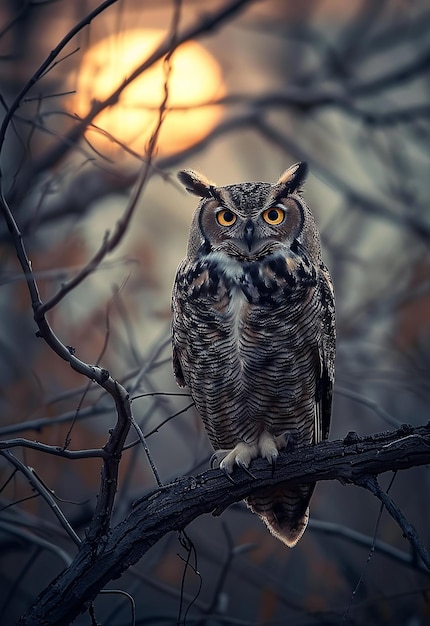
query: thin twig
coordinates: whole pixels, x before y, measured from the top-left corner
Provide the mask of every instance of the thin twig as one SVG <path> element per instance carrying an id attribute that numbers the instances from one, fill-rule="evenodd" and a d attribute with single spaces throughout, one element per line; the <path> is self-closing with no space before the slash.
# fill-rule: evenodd
<path id="1" fill-rule="evenodd" d="M 370 548 L 374 545 L 374 550 L 382 555 L 427 575 L 430 576 L 430 572 L 421 561 L 417 561 L 410 553 L 390 545 L 383 541 L 377 539 L 374 541 L 372 537 L 342 524 L 335 523 L 328 521 L 316 519 L 311 517 L 309 521 L 309 530 L 333 536 L 363 547 Z"/>
<path id="2" fill-rule="evenodd" d="M 24 475 L 30 484 L 41 496 L 47 503 L 60 523 L 74 543 L 79 547 L 81 543 L 81 540 L 74 530 L 61 510 L 55 501 L 50 490 L 46 487 L 37 475 L 35 471 L 27 466 L 18 459 L 10 452 L 6 450 L 0 452 L 1 456 L 2 455 Z"/>
<path id="3" fill-rule="evenodd" d="M 97 458 L 107 459 L 106 452 L 102 449 L 94 449 L 76 450 L 72 451 L 60 446 L 53 446 L 36 441 L 23 438 L 13 438 L 15 439 L 4 440 L 0 440 L 0 451 L 6 450 L 17 447 L 23 447 L 56 456 L 70 459 Z"/>
<path id="4" fill-rule="evenodd" d="M 49 428 L 56 425 L 69 422 L 75 419 L 76 415 L 76 410 L 66 412 L 54 418 L 50 417 L 43 417 L 32 420 L 25 421 L 15 424 L 11 424 L 0 428 L 0 436 L 2 437 L 7 436 L 13 433 L 17 433 L 25 431 L 33 431 L 40 432 L 45 428 Z M 113 411 L 113 409 L 106 407 L 89 406 L 81 410 L 78 416 L 79 421 L 90 417 L 95 417 L 108 414 Z M 44 444 L 38 444 L 39 445 L 46 445 Z"/>
<path id="5" fill-rule="evenodd" d="M 428 569 L 430 569 L 430 555 L 428 551 L 422 543 L 414 527 L 406 518 L 399 508 L 387 493 L 381 489 L 375 476 L 366 476 L 361 479 L 356 481 L 357 484 L 368 490 L 376 496 L 382 503 L 390 514 L 400 527 L 404 536 L 411 544 Z"/>
<path id="6" fill-rule="evenodd" d="M 89 125 L 100 112 L 110 106 L 116 104 L 123 90 L 139 76 L 144 72 L 166 56 L 171 48 L 170 36 L 167 36 L 157 49 L 127 77 L 115 91 L 110 94 L 108 98 L 102 101 L 93 102 L 90 110 L 86 116 L 80 120 L 78 124 L 66 134 L 63 142 L 56 145 L 40 158 L 34 167 L 34 175 L 39 174 L 58 162 L 82 136 Z M 184 29 L 183 33 L 178 33 L 176 39 L 176 47 L 207 32 L 213 31 L 223 23 L 256 0 L 233 0 L 212 13 L 207 12 L 196 19 L 194 23 Z"/>
<path id="7" fill-rule="evenodd" d="M 140 427 L 132 417 L 132 424 L 138 436 L 140 444 L 141 443 L 150 465 L 152 471 L 157 482 L 158 486 L 162 486 L 162 482 L 158 471 L 149 449 L 142 431 Z M 131 447 L 128 444 L 125 448 Z"/>
<path id="8" fill-rule="evenodd" d="M 349 398 L 369 408 L 377 414 L 384 421 L 391 426 L 398 428 L 401 424 L 401 422 L 392 416 L 376 402 L 363 394 L 357 392 L 337 384 L 334 390 L 336 394 Z"/>
<path id="9" fill-rule="evenodd" d="M 89 13 L 68 32 L 42 63 L 30 79 L 24 86 L 18 94 L 13 102 L 8 109 L 0 127 L 0 150 L 2 149 L 7 129 L 17 111 L 26 95 L 30 90 L 40 79 L 52 65 L 59 54 L 73 38 L 78 33 L 92 22 L 94 18 L 99 15 L 118 0 L 106 0 Z"/>
<path id="10" fill-rule="evenodd" d="M 348 605 L 346 608 L 342 617 L 341 624 L 346 624 L 348 620 L 349 613 L 354 602 L 358 592 L 361 586 L 364 582 L 364 576 L 366 572 L 370 565 L 371 560 L 375 551 L 375 545 L 384 507 L 385 506 L 381 503 L 375 526 L 375 528 L 370 548 L 367 559 L 363 567 L 358 580 L 354 589 L 352 592 Z M 391 488 L 396 474 L 393 474 L 392 481 L 391 479 L 390 485 L 387 491 Z"/>

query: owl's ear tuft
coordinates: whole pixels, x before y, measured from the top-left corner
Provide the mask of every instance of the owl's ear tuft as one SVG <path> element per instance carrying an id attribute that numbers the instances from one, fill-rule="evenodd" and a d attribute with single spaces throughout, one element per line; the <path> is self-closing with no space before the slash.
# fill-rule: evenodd
<path id="1" fill-rule="evenodd" d="M 300 162 L 293 165 L 284 172 L 281 176 L 277 182 L 278 186 L 284 186 L 284 192 L 289 193 L 300 192 L 302 186 L 306 178 L 308 171 L 308 166 L 306 162 Z"/>
<path id="2" fill-rule="evenodd" d="M 208 198 L 213 196 L 214 183 L 211 183 L 204 175 L 192 170 L 183 170 L 178 172 L 178 178 L 188 192 L 199 197 L 203 197 Z"/>

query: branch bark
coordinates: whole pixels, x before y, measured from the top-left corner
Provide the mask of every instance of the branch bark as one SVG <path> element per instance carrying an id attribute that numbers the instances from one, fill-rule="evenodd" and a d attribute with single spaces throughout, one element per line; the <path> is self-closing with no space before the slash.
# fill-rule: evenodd
<path id="1" fill-rule="evenodd" d="M 85 539 L 78 554 L 71 565 L 62 572 L 40 596 L 19 622 L 19 626 L 34 624 L 69 624 L 92 601 L 107 582 L 120 576 L 127 568 L 135 563 L 168 532 L 182 529 L 199 516 L 206 513 L 220 514 L 229 505 L 242 499 L 258 488 L 287 480 L 294 484 L 302 484 L 322 480 L 337 480 L 344 484 L 356 484 L 363 487 L 367 478 L 389 471 L 394 471 L 430 463 L 430 422 L 425 426 L 414 428 L 405 424 L 396 431 L 381 433 L 361 438 L 350 432 L 344 440 L 322 442 L 316 446 L 281 454 L 273 478 L 271 467 L 263 460 L 257 460 L 252 463 L 253 480 L 241 469 L 234 470 L 234 485 L 217 468 L 198 475 L 181 478 L 148 494 L 134 503 L 128 516 L 112 530 L 98 546 Z M 405 530 L 408 540 L 414 532 L 409 523 Z M 428 557 L 427 551 L 423 548 L 425 562 Z"/>

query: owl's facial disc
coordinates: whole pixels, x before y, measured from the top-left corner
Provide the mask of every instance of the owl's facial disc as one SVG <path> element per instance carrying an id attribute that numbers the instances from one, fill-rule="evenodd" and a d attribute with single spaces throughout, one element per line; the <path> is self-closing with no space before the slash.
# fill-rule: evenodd
<path id="1" fill-rule="evenodd" d="M 260 259 L 272 253 L 278 248 L 282 246 L 281 242 L 271 237 L 263 236 L 259 234 L 255 224 L 252 220 L 247 220 L 236 235 L 232 235 L 224 239 L 217 245 L 217 249 L 222 250 L 230 256 L 241 261 L 252 261 Z"/>
<path id="2" fill-rule="evenodd" d="M 241 217 L 229 209 L 221 208 L 215 212 L 219 240 L 216 249 L 222 250 L 230 256 L 240 260 L 250 261 L 259 259 L 274 252 L 278 248 L 282 246 L 280 233 L 278 229 L 283 223 L 286 217 L 285 205 L 277 204 L 266 209 L 254 218 Z"/>

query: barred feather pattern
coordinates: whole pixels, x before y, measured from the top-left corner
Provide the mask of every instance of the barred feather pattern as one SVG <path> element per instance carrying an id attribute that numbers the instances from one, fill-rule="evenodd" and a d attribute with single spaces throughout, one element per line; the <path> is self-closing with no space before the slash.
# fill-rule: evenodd
<path id="1" fill-rule="evenodd" d="M 203 237 L 199 247 L 191 250 L 178 269 L 173 290 L 173 319 L 172 326 L 174 371 L 178 384 L 188 386 L 211 443 L 216 450 L 231 450 L 239 443 L 256 444 L 264 431 L 275 437 L 287 435 L 297 447 L 318 442 L 328 436 L 330 420 L 334 349 L 334 311 L 333 292 L 329 275 L 319 256 L 318 244 L 313 258 L 297 237 L 289 246 L 278 245 L 257 259 L 235 258 L 219 250 Z M 283 483 L 256 491 L 246 499 L 247 506 L 261 517 L 273 534 L 290 547 L 295 545 L 305 530 L 309 515 L 309 502 L 315 485 L 292 486 Z"/>

